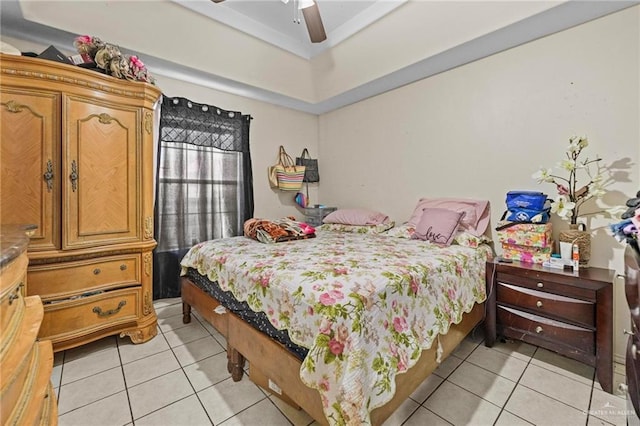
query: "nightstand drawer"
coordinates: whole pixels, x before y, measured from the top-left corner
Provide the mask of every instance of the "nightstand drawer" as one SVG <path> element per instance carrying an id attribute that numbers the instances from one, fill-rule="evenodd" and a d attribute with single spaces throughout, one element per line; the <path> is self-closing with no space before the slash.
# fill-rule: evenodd
<path id="1" fill-rule="evenodd" d="M 543 291 L 562 295 L 568 297 L 573 297 L 594 302 L 596 301 L 596 291 L 576 285 L 571 285 L 552 280 L 546 276 L 538 277 L 520 276 L 507 273 L 500 273 L 497 278 L 497 282 L 511 284 L 532 289 L 537 289 Z"/>
<path id="2" fill-rule="evenodd" d="M 595 355 L 595 332 L 591 330 L 510 308 L 502 306 L 497 306 L 497 318 L 504 334 L 508 337 L 512 334 L 516 335 L 521 339 L 539 346 L 556 350 L 561 349 L 560 353 L 576 349 L 588 355 Z"/>
<path id="3" fill-rule="evenodd" d="M 498 283 L 497 290 L 497 302 L 511 305 L 515 307 L 519 307 L 540 315 L 549 316 L 561 320 L 566 320 L 581 324 L 591 328 L 595 327 L 595 304 L 590 302 L 549 293 L 513 285 L 502 283 Z"/>

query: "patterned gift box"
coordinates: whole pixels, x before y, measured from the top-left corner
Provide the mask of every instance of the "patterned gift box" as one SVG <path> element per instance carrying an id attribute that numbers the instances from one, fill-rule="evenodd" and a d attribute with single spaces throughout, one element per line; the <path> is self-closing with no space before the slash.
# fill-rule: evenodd
<path id="1" fill-rule="evenodd" d="M 550 248 L 552 245 L 552 226 L 550 222 L 543 224 L 519 224 L 508 227 L 497 232 L 499 241 L 504 244 L 543 248 Z M 509 222 L 499 222 L 498 227 L 507 223 Z"/>
<path id="2" fill-rule="evenodd" d="M 532 263 L 541 264 L 546 261 L 548 261 L 551 256 L 552 248 L 553 245 L 550 239 L 547 247 L 537 247 L 531 246 L 502 243 L 503 252 L 502 257 L 509 259 L 526 263 Z"/>

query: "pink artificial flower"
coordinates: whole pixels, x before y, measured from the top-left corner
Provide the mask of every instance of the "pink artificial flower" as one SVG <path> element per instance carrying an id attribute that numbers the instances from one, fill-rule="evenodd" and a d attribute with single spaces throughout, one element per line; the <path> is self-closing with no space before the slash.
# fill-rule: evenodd
<path id="1" fill-rule="evenodd" d="M 91 44 L 93 39 L 92 36 L 87 35 L 83 35 L 82 36 L 78 36 L 75 40 L 79 43 L 86 44 Z"/>
<path id="2" fill-rule="evenodd" d="M 328 344 L 329 349 L 331 353 L 337 356 L 341 355 L 343 352 L 344 348 L 344 344 L 334 339 L 331 339 Z"/>
<path id="3" fill-rule="evenodd" d="M 561 184 L 556 184 L 559 196 L 560 195 L 569 195 L 569 189 L 565 186 Z"/>
<path id="4" fill-rule="evenodd" d="M 145 66 L 143 62 L 136 56 L 131 56 L 130 58 L 130 62 L 136 67 L 140 69 L 143 69 Z"/>
<path id="5" fill-rule="evenodd" d="M 396 332 L 401 333 L 407 330 L 408 328 L 407 322 L 406 322 L 405 318 L 401 317 L 395 317 L 393 320 L 393 325 Z"/>

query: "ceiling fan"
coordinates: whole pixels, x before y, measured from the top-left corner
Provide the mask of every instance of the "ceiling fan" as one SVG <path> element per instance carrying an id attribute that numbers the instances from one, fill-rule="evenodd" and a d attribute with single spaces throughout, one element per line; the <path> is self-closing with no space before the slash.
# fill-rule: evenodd
<path id="1" fill-rule="evenodd" d="M 298 9 L 302 10 L 302 12 L 309 36 L 312 43 L 319 43 L 327 39 L 318 6 L 314 0 L 298 0 Z M 215 3 L 220 3 L 225 0 L 211 0 Z M 289 0 L 280 0 L 287 4 Z"/>

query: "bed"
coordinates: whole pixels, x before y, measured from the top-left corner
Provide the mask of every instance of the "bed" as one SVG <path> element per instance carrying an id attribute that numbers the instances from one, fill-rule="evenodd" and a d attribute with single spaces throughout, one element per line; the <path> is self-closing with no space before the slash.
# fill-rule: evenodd
<path id="1" fill-rule="evenodd" d="M 321 424 L 380 424 L 392 413 L 483 318 L 485 294 L 485 262 L 493 254 L 490 245 L 454 244 L 444 247 L 425 241 L 396 237 L 390 233 L 366 234 L 338 229 L 318 231 L 316 238 L 267 245 L 242 236 L 204 242 L 193 246 L 182 261 L 182 293 L 184 322 L 189 322 L 191 309 L 195 309 L 227 339 L 228 370 L 236 381 L 242 379 L 245 360 L 249 362 L 249 379 L 290 403 L 304 410 Z"/>

